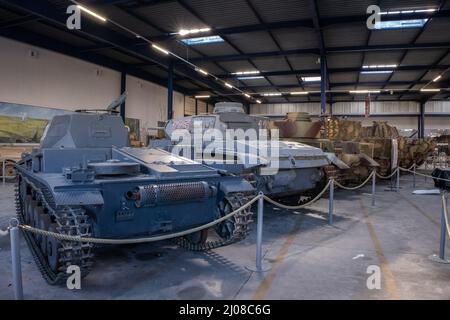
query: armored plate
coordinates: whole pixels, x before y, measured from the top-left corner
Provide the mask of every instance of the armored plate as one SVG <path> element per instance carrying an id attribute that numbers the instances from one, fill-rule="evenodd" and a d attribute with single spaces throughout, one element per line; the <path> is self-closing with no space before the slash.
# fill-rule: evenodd
<path id="1" fill-rule="evenodd" d="M 88 164 L 88 168 L 95 170 L 95 174 L 98 175 L 110 176 L 113 175 L 132 175 L 140 173 L 140 165 L 136 163 L 127 162 L 113 161 L 107 161 L 103 162 L 92 163 Z"/>

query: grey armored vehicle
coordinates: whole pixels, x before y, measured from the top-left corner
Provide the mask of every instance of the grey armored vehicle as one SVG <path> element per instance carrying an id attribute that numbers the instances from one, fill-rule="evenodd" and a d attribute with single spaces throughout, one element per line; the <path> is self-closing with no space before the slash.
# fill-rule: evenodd
<path id="1" fill-rule="evenodd" d="M 102 113 L 81 112 L 54 117 L 49 124 L 39 146 L 23 158 L 16 167 L 18 172 L 18 184 L 16 190 L 16 201 L 18 217 L 22 223 L 38 228 L 63 234 L 86 237 L 121 239 L 166 234 L 185 230 L 211 222 L 242 206 L 254 192 L 254 188 L 241 177 L 231 175 L 185 158 L 177 157 L 162 150 L 129 148 L 127 131 L 121 118 L 109 111 Z M 44 278 L 51 284 L 63 283 L 67 276 L 66 271 L 69 265 L 79 265 L 83 276 L 87 274 L 93 262 L 93 244 L 65 241 L 25 232 L 26 240 Z M 232 218 L 217 225 L 214 243 L 207 241 L 208 231 L 202 231 L 180 239 L 180 243 L 198 250 L 229 244 L 246 236 L 252 213 L 247 209 Z"/>
<path id="2" fill-rule="evenodd" d="M 322 188 L 325 181 L 324 167 L 330 164 L 325 153 L 320 149 L 300 143 L 288 141 L 280 141 L 274 146 L 268 145 L 269 152 L 265 155 L 258 154 L 258 150 L 264 142 L 253 140 L 236 141 L 233 147 L 224 146 L 215 150 L 214 163 L 208 162 L 208 156 L 200 154 L 195 146 L 196 142 L 191 138 L 192 151 L 188 155 L 193 159 L 199 159 L 211 166 L 241 175 L 247 179 L 258 191 L 262 191 L 267 195 L 274 197 L 294 200 L 298 203 L 307 201 L 317 193 Z M 181 129 L 192 137 L 197 127 L 205 134 L 210 129 L 215 129 L 225 134 L 228 129 L 240 129 L 244 130 L 253 129 L 257 132 L 261 129 L 269 129 L 269 122 L 266 118 L 247 115 L 244 111 L 242 104 L 238 103 L 224 103 L 216 103 L 213 114 L 204 114 L 171 120 L 167 123 L 165 128 L 166 138 L 161 140 L 155 140 L 150 143 L 151 147 L 161 148 L 170 151 L 179 150 L 183 147 L 178 138 Z M 274 161 L 278 162 L 276 172 L 268 169 Z M 231 157 L 236 159 L 235 164 L 219 160 Z M 261 137 L 257 136 L 256 140 Z"/>

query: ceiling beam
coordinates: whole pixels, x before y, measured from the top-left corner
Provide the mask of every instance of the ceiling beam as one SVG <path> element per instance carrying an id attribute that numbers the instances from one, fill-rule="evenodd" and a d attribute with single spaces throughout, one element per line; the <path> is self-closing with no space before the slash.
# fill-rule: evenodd
<path id="1" fill-rule="evenodd" d="M 261 72 L 257 75 L 264 76 L 274 76 L 295 75 L 320 74 L 320 68 L 315 69 L 305 69 L 283 70 Z M 397 71 L 409 71 L 432 70 L 445 70 L 450 68 L 450 65 L 435 65 L 431 66 L 427 65 L 412 65 L 408 66 L 400 66 L 395 69 Z M 356 72 L 367 71 L 367 69 L 363 69 L 359 67 L 345 67 L 341 68 L 328 68 L 328 74 L 339 73 L 347 73 Z M 222 74 L 217 77 L 224 79 L 228 79 L 237 78 L 238 76 L 231 74 Z M 378 68 L 377 71 L 389 71 L 394 70 L 391 68 Z"/>
<path id="2" fill-rule="evenodd" d="M 168 57 L 160 54 L 151 49 L 149 45 L 143 46 L 129 46 L 129 39 L 121 34 L 99 23 L 85 19 L 81 30 L 74 30 L 73 33 L 98 42 L 104 43 L 145 61 L 154 62 L 162 66 L 167 69 L 170 61 Z M 66 30 L 66 24 L 67 16 L 65 10 L 61 10 L 53 6 L 45 0 L 20 0 L 8 1 L 2 0 L 2 2 L 6 2 L 13 6 L 25 11 L 30 14 L 33 14 Z M 182 73 L 188 77 L 206 85 L 213 90 L 219 95 L 226 95 L 231 92 L 217 82 L 207 77 L 201 76 L 192 68 L 184 64 L 180 64 L 175 67 L 176 72 Z M 240 100 L 247 102 L 245 99 Z"/>
<path id="3" fill-rule="evenodd" d="M 326 48 L 327 54 L 338 53 L 363 52 L 389 51 L 396 50 L 414 50 L 437 49 L 446 49 L 450 48 L 450 42 L 441 42 L 437 43 L 404 44 L 380 45 L 358 46 L 332 47 Z M 267 57 L 286 56 L 295 55 L 312 54 L 320 56 L 320 48 L 312 48 L 310 49 L 299 49 L 278 51 L 250 53 L 215 56 L 210 56 L 202 58 L 192 58 L 191 62 L 224 61 L 234 61 L 252 59 L 252 58 Z"/>

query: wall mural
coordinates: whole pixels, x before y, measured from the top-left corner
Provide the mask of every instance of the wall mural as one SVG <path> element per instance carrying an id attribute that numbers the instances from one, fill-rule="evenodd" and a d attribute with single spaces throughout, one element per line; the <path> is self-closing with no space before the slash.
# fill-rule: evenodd
<path id="1" fill-rule="evenodd" d="M 56 115 L 67 114 L 71 113 L 70 111 L 26 105 L 0 102 L 0 143 L 39 143 L 45 128 L 50 119 Z"/>
<path id="2" fill-rule="evenodd" d="M 72 111 L 25 105 L 10 103 L 0 102 L 0 143 L 39 143 L 48 122 L 55 116 L 73 113 Z M 130 139 L 133 145 L 138 145 L 140 140 L 140 119 L 126 118 L 124 123 L 129 127 Z"/>

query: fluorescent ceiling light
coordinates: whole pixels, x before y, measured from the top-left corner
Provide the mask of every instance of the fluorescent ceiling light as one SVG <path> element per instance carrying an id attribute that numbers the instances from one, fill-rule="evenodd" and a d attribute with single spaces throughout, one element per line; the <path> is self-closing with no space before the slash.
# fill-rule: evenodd
<path id="1" fill-rule="evenodd" d="M 428 20 L 429 19 L 412 19 L 410 20 L 404 20 L 386 21 L 382 21 L 375 23 L 375 29 L 381 30 L 388 29 L 395 29 L 416 28 L 422 28 Z"/>
<path id="2" fill-rule="evenodd" d="M 389 68 L 396 68 L 399 66 L 395 64 L 384 65 L 382 64 L 380 65 L 365 65 L 361 68 L 366 69 L 372 69 Z"/>
<path id="3" fill-rule="evenodd" d="M 439 92 L 442 90 L 440 89 L 429 89 L 423 88 L 419 90 L 422 92 Z"/>
<path id="4" fill-rule="evenodd" d="M 379 71 L 361 71 L 361 74 L 389 74 L 393 72 L 393 70 L 381 70 L 383 71 L 377 70 Z"/>
<path id="5" fill-rule="evenodd" d="M 262 103 L 260 100 L 256 100 L 257 103 L 260 104 Z"/>
<path id="6" fill-rule="evenodd" d="M 245 93 L 244 94 L 247 98 L 251 98 L 251 96 L 249 94 Z"/>
<path id="7" fill-rule="evenodd" d="M 196 99 L 209 98 L 210 98 L 210 95 L 198 95 L 200 96 L 195 96 Z"/>
<path id="8" fill-rule="evenodd" d="M 224 85 L 229 88 L 233 88 L 234 87 L 230 84 L 226 82 L 225 81 Z"/>
<path id="9" fill-rule="evenodd" d="M 306 91 L 300 91 L 298 92 L 292 92 L 289 94 L 294 95 L 307 95 L 310 93 Z"/>
<path id="10" fill-rule="evenodd" d="M 303 82 L 317 82 L 321 81 L 321 77 L 319 76 L 311 76 L 307 77 L 303 77 L 301 78 Z"/>
<path id="11" fill-rule="evenodd" d="M 244 77 L 239 77 L 236 79 L 241 80 L 252 80 L 263 79 L 266 77 L 262 76 L 242 76 Z"/>
<path id="12" fill-rule="evenodd" d="M 78 5 L 78 8 L 83 11 L 100 20 L 104 22 L 108 21 L 107 20 L 107 19 L 88 9 L 80 5 Z"/>
<path id="13" fill-rule="evenodd" d="M 191 46 L 196 45 L 200 45 L 207 44 L 224 42 L 224 40 L 219 36 L 207 36 L 205 37 L 192 38 L 186 39 L 182 39 L 181 41 L 186 44 Z"/>
<path id="14" fill-rule="evenodd" d="M 382 91 L 380 90 L 350 90 L 349 93 L 354 94 L 360 94 L 375 93 L 379 93 Z"/>
<path id="15" fill-rule="evenodd" d="M 231 73 L 233 75 L 245 75 L 260 74 L 260 71 L 255 70 L 253 71 L 243 71 Z"/>
<path id="16" fill-rule="evenodd" d="M 416 10 L 409 9 L 405 10 L 401 10 L 389 11 L 380 12 L 380 15 L 385 15 L 402 14 L 421 13 L 428 12 L 434 12 L 439 10 L 437 9 L 418 9 Z"/>
<path id="17" fill-rule="evenodd" d="M 200 68 L 196 68 L 195 70 L 200 73 L 204 75 L 208 75 L 208 72 Z"/>
<path id="18" fill-rule="evenodd" d="M 442 78 L 442 75 L 437 76 L 434 80 L 433 78 L 433 82 L 436 82 Z"/>
<path id="19" fill-rule="evenodd" d="M 435 12 L 439 9 L 421 9 L 413 11 L 416 13 L 429 12 Z"/>
<path id="20" fill-rule="evenodd" d="M 189 30 L 185 29 L 181 29 L 178 33 L 178 34 L 183 36 L 187 35 L 192 34 L 202 33 L 211 31 L 211 28 L 201 28 L 199 29 L 191 29 Z"/>
<path id="21" fill-rule="evenodd" d="M 157 50 L 167 55 L 169 54 L 169 51 L 166 50 L 162 48 L 155 44 L 152 44 L 152 47 Z"/>
<path id="22" fill-rule="evenodd" d="M 267 97 L 274 96 L 280 96 L 283 94 L 281 93 L 264 93 L 261 95 Z"/>

